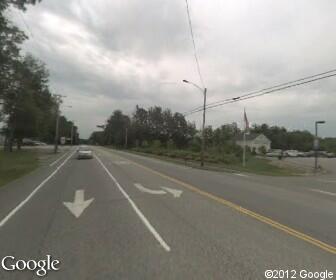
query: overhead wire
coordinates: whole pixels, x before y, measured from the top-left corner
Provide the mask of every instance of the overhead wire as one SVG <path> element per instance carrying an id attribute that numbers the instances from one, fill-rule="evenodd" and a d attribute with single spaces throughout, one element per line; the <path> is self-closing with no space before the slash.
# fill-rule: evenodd
<path id="1" fill-rule="evenodd" d="M 334 72 L 336 72 L 336 68 L 331 70 L 320 73 L 312 75 L 297 79 L 292 81 L 279 84 L 269 87 L 258 90 L 257 90 L 241 95 L 240 98 L 247 96 L 253 95 L 259 93 L 276 88 L 284 86 L 295 83 L 301 81 L 324 75 Z M 225 99 L 213 102 L 207 104 L 207 106 L 209 106 L 227 101 L 233 100 L 231 99 L 233 98 L 229 98 Z M 187 111 L 184 113 L 187 114 L 199 109 L 203 108 L 203 106 L 199 106 L 195 108 Z"/>
<path id="2" fill-rule="evenodd" d="M 244 94 L 240 96 L 234 97 L 229 99 L 229 98 L 217 103 L 207 105 L 206 109 L 209 109 L 229 104 L 245 100 L 254 98 L 273 93 L 279 91 L 309 83 L 328 78 L 336 76 L 335 69 L 318 74 L 310 76 L 308 76 L 315 79 L 311 79 L 307 80 L 308 78 L 309 77 L 298 79 L 296 83 L 292 82 L 291 82 L 280 84 L 284 86 L 275 86 L 266 88 L 270 90 L 262 91 L 257 91 L 253 93 Z M 199 108 L 185 113 L 183 115 L 187 116 L 195 113 L 203 111 L 203 108 Z M 325 76 L 319 77 L 318 76 L 322 75 L 323 74 Z M 313 78 L 317 76 L 318 78 Z M 333 73 L 334 74 L 330 74 L 328 73 Z M 326 74 L 330 75 L 325 75 Z"/>
<path id="3" fill-rule="evenodd" d="M 191 19 L 189 6 L 188 1 L 189 0 L 185 0 L 186 4 L 187 13 L 189 26 L 191 36 L 193 45 L 195 61 L 196 61 L 197 69 L 202 86 L 204 87 L 204 81 L 201 72 L 199 60 L 197 53 L 196 45 L 194 35 Z"/>

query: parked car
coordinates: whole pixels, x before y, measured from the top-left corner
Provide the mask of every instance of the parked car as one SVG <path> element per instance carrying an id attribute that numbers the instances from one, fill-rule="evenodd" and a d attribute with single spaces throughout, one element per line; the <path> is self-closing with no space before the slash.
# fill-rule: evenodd
<path id="1" fill-rule="evenodd" d="M 46 143 L 39 141 L 26 138 L 23 138 L 22 143 L 23 146 L 43 146 L 47 145 Z"/>
<path id="2" fill-rule="evenodd" d="M 299 151 L 295 150 L 288 150 L 284 152 L 284 155 L 288 157 L 298 157 L 299 155 Z"/>
<path id="3" fill-rule="evenodd" d="M 266 156 L 269 157 L 278 157 L 283 156 L 282 150 L 280 149 L 274 149 L 266 153 Z"/>
<path id="4" fill-rule="evenodd" d="M 326 154 L 328 158 L 334 158 L 336 156 L 335 153 L 329 152 L 326 153 Z"/>
<path id="5" fill-rule="evenodd" d="M 305 157 L 314 157 L 315 153 L 315 151 L 311 151 L 313 150 L 306 152 L 304 154 Z"/>
<path id="6" fill-rule="evenodd" d="M 89 148 L 91 147 L 85 146 L 80 146 L 77 151 L 77 159 L 92 159 L 93 157 L 93 153 L 92 149 Z"/>
<path id="7" fill-rule="evenodd" d="M 303 152 L 299 151 L 298 153 L 298 157 L 305 157 L 305 152 Z"/>

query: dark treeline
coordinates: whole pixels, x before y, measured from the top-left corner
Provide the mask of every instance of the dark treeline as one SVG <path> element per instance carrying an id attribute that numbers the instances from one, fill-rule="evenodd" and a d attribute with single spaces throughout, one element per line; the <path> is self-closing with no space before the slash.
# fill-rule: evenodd
<path id="1" fill-rule="evenodd" d="M 201 148 L 201 132 L 196 129 L 195 125 L 187 121 L 183 115 L 179 113 L 173 113 L 168 109 L 163 109 L 157 106 L 146 109 L 136 106 L 134 113 L 130 116 L 124 114 L 119 110 L 114 111 L 110 117 L 106 122 L 102 131 L 93 132 L 90 138 L 91 144 L 106 145 L 112 145 L 118 147 L 126 147 L 130 148 L 137 147 L 145 147 L 179 149 L 187 149 L 195 152 L 199 152 Z M 314 136 L 308 131 L 288 131 L 285 127 L 263 125 L 253 125 L 250 129 L 250 133 L 262 133 L 271 140 L 273 149 L 308 151 L 313 150 L 313 144 Z M 235 137 L 242 133 L 236 123 L 222 125 L 215 129 L 211 126 L 207 126 L 205 131 L 206 141 L 206 147 L 208 152 L 219 153 L 223 152 L 241 157 L 241 148 L 236 146 L 234 142 Z M 336 152 L 336 138 L 326 138 L 321 140 L 321 149 L 331 152 Z"/>
<path id="2" fill-rule="evenodd" d="M 2 124 L 1 134 L 5 135 L 5 150 L 12 151 L 12 146 L 16 142 L 19 149 L 23 138 L 31 138 L 50 143 L 54 141 L 55 135 L 55 127 L 57 107 L 57 101 L 50 91 L 48 84 L 49 75 L 48 71 L 43 63 L 31 55 L 22 55 L 20 47 L 22 43 L 27 37 L 24 33 L 15 26 L 5 15 L 6 10 L 11 6 L 25 11 L 27 4 L 34 4 L 39 1 L 29 0 L 1 0 L 0 5 L 0 112 L 0 120 Z M 72 123 L 62 116 L 60 119 L 60 135 L 70 137 Z M 77 129 L 74 125 L 74 134 L 78 139 Z"/>
<path id="3" fill-rule="evenodd" d="M 152 107 L 147 110 L 138 106 L 137 106 L 134 113 L 130 116 L 124 114 L 119 110 L 114 111 L 113 113 L 107 121 L 103 131 L 97 131 L 93 133 L 90 138 L 93 143 L 104 145 L 114 145 L 120 147 L 125 146 L 127 141 L 127 147 L 138 146 L 145 146 L 153 144 L 153 142 L 159 143 L 164 146 L 169 144 L 174 145 L 178 148 L 185 148 L 196 133 L 195 125 L 187 122 L 182 114 L 178 113 L 173 113 L 168 109 L 163 110 L 161 107 Z"/>

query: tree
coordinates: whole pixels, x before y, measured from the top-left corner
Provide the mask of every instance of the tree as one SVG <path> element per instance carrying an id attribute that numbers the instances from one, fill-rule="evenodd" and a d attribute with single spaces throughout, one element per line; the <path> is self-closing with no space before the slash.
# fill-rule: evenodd
<path id="1" fill-rule="evenodd" d="M 23 96 L 19 95 L 19 90 L 22 89 L 22 71 L 24 68 L 20 55 L 20 45 L 27 37 L 24 33 L 11 23 L 5 15 L 5 12 L 11 5 L 22 10 L 25 10 L 27 4 L 34 4 L 38 1 L 32 0 L 1 0 L 0 3 L 0 103 L 3 103 L 0 113 L 0 119 L 5 121 L 7 125 L 4 130 L 7 138 L 6 143 L 9 145 L 4 145 L 11 151 L 14 137 L 18 137 L 18 145 L 20 148 L 20 141 L 23 135 L 32 133 L 35 128 L 36 124 L 35 116 L 38 110 L 34 104 L 32 94 L 32 92 L 26 91 Z M 25 125 L 21 124 L 23 119 L 30 122 Z"/>
<path id="2" fill-rule="evenodd" d="M 37 60 L 30 55 L 28 55 L 21 60 L 15 62 L 13 81 L 10 85 L 5 93 L 4 98 L 3 113 L 7 116 L 5 121 L 7 129 L 8 150 L 12 150 L 13 139 L 17 139 L 18 149 L 24 137 L 36 137 L 41 139 L 48 138 L 50 123 L 55 120 L 55 108 L 56 104 L 54 99 L 48 89 L 48 72 L 43 63 Z"/>
<path id="3" fill-rule="evenodd" d="M 111 145 L 122 146 L 125 144 L 126 130 L 130 128 L 130 118 L 126 115 L 123 114 L 121 110 L 115 110 L 109 119 L 108 118 L 107 124 L 104 131 L 105 140 L 105 144 Z"/>

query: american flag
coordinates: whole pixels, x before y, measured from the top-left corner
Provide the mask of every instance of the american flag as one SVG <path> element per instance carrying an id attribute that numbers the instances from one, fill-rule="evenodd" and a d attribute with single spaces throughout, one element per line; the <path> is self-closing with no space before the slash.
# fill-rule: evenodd
<path id="1" fill-rule="evenodd" d="M 246 133 L 247 132 L 249 131 L 249 121 L 248 121 L 245 109 L 244 107 L 244 127 L 245 125 L 244 129 Z"/>

